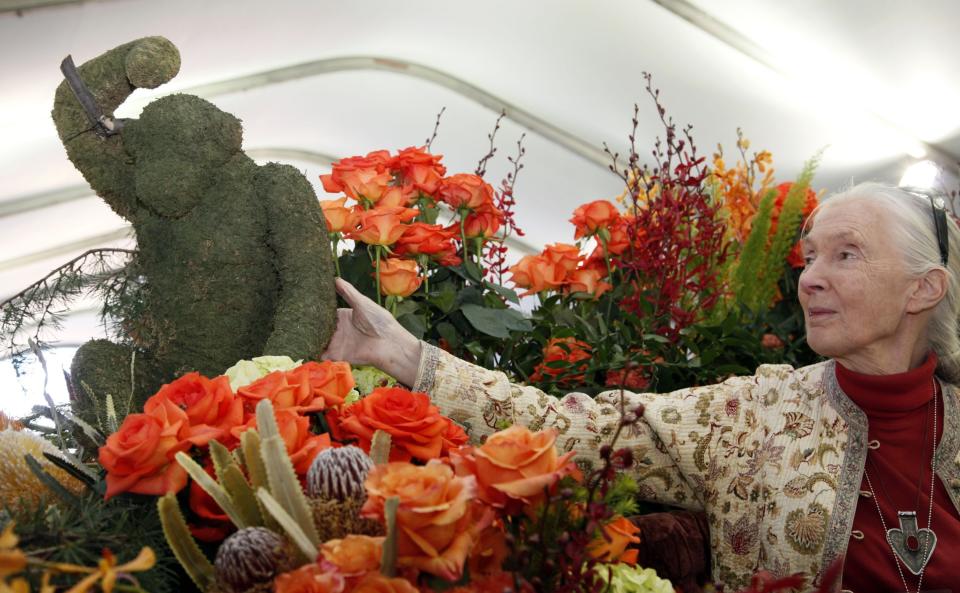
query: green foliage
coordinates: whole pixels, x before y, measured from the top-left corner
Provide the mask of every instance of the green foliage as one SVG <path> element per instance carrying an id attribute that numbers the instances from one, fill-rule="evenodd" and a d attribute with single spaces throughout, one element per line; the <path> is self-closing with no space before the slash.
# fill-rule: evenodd
<path id="1" fill-rule="evenodd" d="M 766 268 L 766 261 L 769 257 L 768 242 L 774 203 L 777 191 L 771 188 L 763 197 L 753 221 L 750 234 L 742 249 L 739 259 L 733 267 L 731 289 L 735 301 L 741 304 L 751 311 L 758 312 L 769 301 L 764 301 L 760 295 L 766 293 L 764 285 L 770 278 L 762 276 L 760 271 Z M 730 312 L 727 308 L 723 312 Z"/>
<path id="2" fill-rule="evenodd" d="M 0 508 L 0 529 L 9 521 L 15 521 L 21 548 L 46 561 L 96 566 L 104 549 L 109 549 L 123 561 L 142 547 L 149 546 L 157 553 L 157 564 L 153 569 L 136 575 L 142 589 L 155 593 L 173 593 L 179 590 L 179 570 L 175 559 L 168 549 L 154 504 L 154 498 L 129 495 L 116 497 L 105 502 L 99 492 L 86 491 L 69 503 L 59 498 L 54 498 L 32 508 Z M 29 574 L 34 586 L 39 590 L 39 574 Z"/>

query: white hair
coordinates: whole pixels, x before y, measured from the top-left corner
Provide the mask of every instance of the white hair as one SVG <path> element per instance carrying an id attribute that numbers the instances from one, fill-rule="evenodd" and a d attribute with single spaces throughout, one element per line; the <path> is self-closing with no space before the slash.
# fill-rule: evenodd
<path id="1" fill-rule="evenodd" d="M 958 324 L 960 320 L 960 229 L 951 214 L 947 211 L 948 261 L 946 266 L 942 265 L 931 201 L 931 194 L 925 190 L 919 190 L 872 182 L 864 182 L 840 192 L 825 200 L 814 212 L 854 199 L 865 199 L 883 205 L 891 215 L 891 239 L 898 248 L 909 273 L 919 277 L 934 269 L 945 270 L 947 278 L 947 293 L 936 307 L 928 329 L 929 347 L 938 355 L 937 375 L 951 383 L 960 383 L 960 337 Z"/>

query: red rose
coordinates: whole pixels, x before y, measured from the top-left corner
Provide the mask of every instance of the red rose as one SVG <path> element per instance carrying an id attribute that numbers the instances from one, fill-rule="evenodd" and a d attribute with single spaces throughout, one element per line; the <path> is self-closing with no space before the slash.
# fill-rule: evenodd
<path id="1" fill-rule="evenodd" d="M 560 382 L 560 384 L 572 384 L 583 380 L 583 373 L 589 365 L 585 361 L 591 359 L 590 346 L 584 342 L 571 338 L 556 338 L 549 341 L 543 352 L 543 361 L 535 367 L 534 372 L 530 377 L 531 382 L 542 381 L 549 377 Z M 562 361 L 568 363 L 562 366 L 553 364 Z"/>
<path id="2" fill-rule="evenodd" d="M 415 222 L 404 227 L 404 231 L 397 241 L 393 249 L 397 255 L 425 255 L 434 256 L 457 250 L 452 241 L 458 233 L 452 230 L 445 229 L 440 225 Z"/>
<path id="3" fill-rule="evenodd" d="M 464 222 L 464 234 L 466 238 L 480 238 L 486 240 L 495 235 L 502 225 L 505 219 L 504 212 L 491 205 L 485 205 L 470 213 L 466 218 Z"/>
<path id="4" fill-rule="evenodd" d="M 442 452 L 444 436 L 448 430 L 448 422 L 439 412 L 438 408 L 430 403 L 429 397 L 423 393 L 415 393 L 404 389 L 379 387 L 359 401 L 346 408 L 339 420 L 339 429 L 345 437 L 357 437 L 360 447 L 369 452 L 374 432 L 379 429 L 389 433 L 392 438 L 391 461 L 409 461 L 413 458 L 428 460 L 438 458 Z"/>

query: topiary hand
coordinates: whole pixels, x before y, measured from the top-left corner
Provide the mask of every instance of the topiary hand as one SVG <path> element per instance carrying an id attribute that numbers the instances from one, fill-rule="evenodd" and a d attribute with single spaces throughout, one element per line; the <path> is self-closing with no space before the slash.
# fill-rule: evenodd
<path id="1" fill-rule="evenodd" d="M 339 278 L 335 282 L 336 290 L 351 308 L 338 308 L 337 327 L 322 358 L 347 361 L 353 365 L 373 365 L 393 376 L 404 385 L 412 386 L 415 382 L 420 362 L 421 342 L 409 332 L 386 310 L 361 293 L 349 283 Z"/>

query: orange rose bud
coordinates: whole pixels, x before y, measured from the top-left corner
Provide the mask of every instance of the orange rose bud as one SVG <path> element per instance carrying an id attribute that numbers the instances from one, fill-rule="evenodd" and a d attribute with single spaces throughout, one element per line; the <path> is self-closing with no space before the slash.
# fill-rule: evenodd
<path id="1" fill-rule="evenodd" d="M 576 269 L 581 261 L 583 259 L 577 246 L 569 244 L 559 243 L 555 243 L 546 246 L 542 253 L 543 257 L 556 265 L 563 270 L 564 276 Z"/>
<path id="2" fill-rule="evenodd" d="M 491 205 L 482 207 L 469 214 L 464 221 L 464 234 L 466 238 L 480 238 L 486 240 L 495 235 L 502 225 L 504 221 L 504 216 L 503 212 Z"/>
<path id="3" fill-rule="evenodd" d="M 575 239 L 595 234 L 601 229 L 608 229 L 619 219 L 620 214 L 615 205 L 607 200 L 598 200 L 579 206 L 570 220 L 576 227 Z"/>
<path id="4" fill-rule="evenodd" d="M 144 413 L 151 414 L 164 400 L 168 400 L 185 412 L 188 419 L 187 439 L 192 445 L 205 446 L 212 438 L 229 447 L 228 437 L 232 428 L 244 422 L 243 401 L 233 395 L 228 377 L 222 376 L 211 380 L 195 372 L 191 372 L 161 387 L 159 391 L 148 399 L 144 406 Z"/>
<path id="5" fill-rule="evenodd" d="M 436 192 L 439 183 L 446 172 L 446 167 L 440 164 L 442 156 L 429 154 L 424 148 L 409 147 L 400 151 L 393 159 L 390 164 L 391 169 L 397 172 L 404 186 L 425 194 L 432 195 Z"/>
<path id="6" fill-rule="evenodd" d="M 440 456 L 448 429 L 448 420 L 440 415 L 438 408 L 431 404 L 429 397 L 423 393 L 416 393 L 400 388 L 378 387 L 362 399 L 346 408 L 340 418 L 339 429 L 347 437 L 356 437 L 359 441 L 358 445 L 368 453 L 374 432 L 380 428 L 392 436 L 391 461 L 409 461 L 413 458 L 424 460 L 436 459 Z"/>
<path id="7" fill-rule="evenodd" d="M 463 209 L 476 210 L 485 205 L 493 206 L 494 189 L 480 177 L 473 174 L 457 174 L 440 181 L 435 194 L 436 199 L 445 203 L 455 210 Z"/>
<path id="8" fill-rule="evenodd" d="M 148 413 L 131 414 L 126 417 L 118 430 L 109 436 L 104 446 L 99 449 L 98 463 L 107 471 L 105 500 L 123 492 L 160 496 L 170 492 L 179 492 L 187 483 L 187 472 L 174 460 L 175 453 L 189 449 L 190 443 L 187 439 L 189 421 L 185 412 L 168 399 L 164 399 Z"/>
<path id="9" fill-rule="evenodd" d="M 640 543 L 640 538 L 636 535 L 641 530 L 625 517 L 619 516 L 615 519 L 603 526 L 602 533 L 590 545 L 588 549 L 592 557 L 603 562 L 636 564 L 638 556 L 638 549 L 626 549 L 631 544 Z"/>
<path id="10" fill-rule="evenodd" d="M 534 433 L 522 425 L 516 425 L 491 435 L 481 447 L 464 447 L 451 453 L 451 459 L 458 475 L 465 476 L 474 475 L 477 481 L 477 494 L 480 499 L 491 506 L 504 509 L 508 513 L 515 513 L 526 507 L 533 507 L 544 498 L 545 489 L 551 488 L 565 475 L 579 475 L 576 466 L 572 463 L 573 451 L 559 457 L 555 444 L 557 433 L 553 428 Z"/>
<path id="11" fill-rule="evenodd" d="M 613 285 L 601 280 L 606 274 L 594 269 L 579 269 L 572 272 L 568 279 L 567 291 L 572 292 L 581 292 L 593 295 L 596 300 L 598 298 L 607 291 L 613 288 Z"/>
<path id="12" fill-rule="evenodd" d="M 358 219 L 357 227 L 348 234 L 350 238 L 369 244 L 387 246 L 396 242 L 405 230 L 405 225 L 418 215 L 418 210 L 400 207 L 393 208 L 376 208 L 360 212 Z"/>
<path id="13" fill-rule="evenodd" d="M 512 282 L 519 288 L 527 288 L 528 290 L 519 296 L 525 296 L 548 290 L 555 290 L 562 286 L 565 279 L 564 269 L 541 255 L 535 256 L 529 255 L 523 257 L 518 263 L 509 268 Z"/>
<path id="14" fill-rule="evenodd" d="M 378 573 L 371 573 L 364 578 L 352 589 L 350 593 L 420 593 L 418 589 L 407 579 L 386 577 Z"/>
<path id="15" fill-rule="evenodd" d="M 423 281 L 415 261 L 398 258 L 388 258 L 381 261 L 379 271 L 381 293 L 388 296 L 395 296 L 404 297 L 408 296 L 417 290 Z"/>
<path id="16" fill-rule="evenodd" d="M 354 209 L 345 207 L 346 197 L 333 200 L 321 200 L 320 204 L 325 219 L 328 232 L 346 232 L 351 230 L 356 224 L 357 215 Z"/>
<path id="17" fill-rule="evenodd" d="M 345 577 L 336 572 L 327 571 L 317 564 L 308 564 L 293 571 L 281 574 L 274 581 L 274 593 L 345 593 L 346 589 Z"/>
<path id="18" fill-rule="evenodd" d="M 605 238 L 606 244 L 606 250 L 609 255 L 621 255 L 630 247 L 630 238 L 627 226 L 634 217 L 627 215 L 623 215 L 620 219 L 613 224 L 607 229 L 609 236 Z M 636 231 L 641 237 L 643 229 L 636 229 Z M 603 244 L 601 243 L 600 249 L 603 249 Z"/>
<path id="19" fill-rule="evenodd" d="M 335 539 L 329 540 L 321 545 L 321 554 L 324 559 L 337 567 L 338 572 L 348 577 L 354 577 L 380 570 L 380 565 L 383 545 L 385 538 L 350 534 L 341 539 Z"/>
<path id="20" fill-rule="evenodd" d="M 397 516 L 397 565 L 423 571 L 454 582 L 461 577 L 467 556 L 482 531 L 493 520 L 493 511 L 471 502 L 476 494 L 476 481 L 473 476 L 457 477 L 450 467 L 433 458 L 424 467 L 406 463 L 390 463 L 374 467 L 367 476 L 365 483 L 368 496 L 361 511 L 362 516 L 383 519 L 385 500 L 394 497 L 400 498 Z"/>

